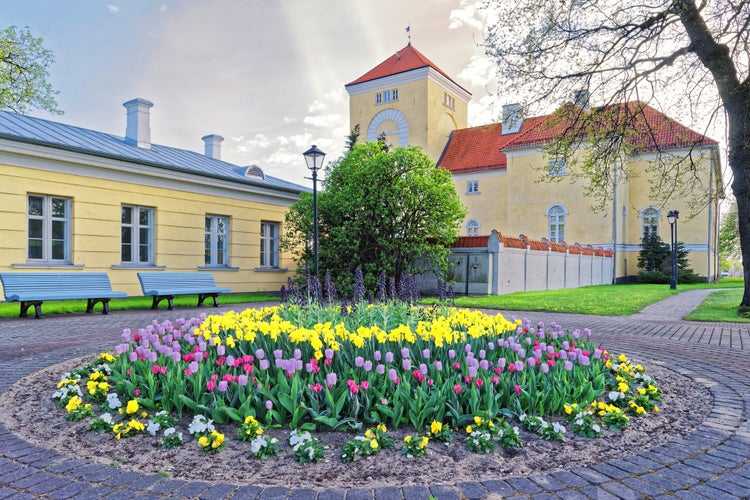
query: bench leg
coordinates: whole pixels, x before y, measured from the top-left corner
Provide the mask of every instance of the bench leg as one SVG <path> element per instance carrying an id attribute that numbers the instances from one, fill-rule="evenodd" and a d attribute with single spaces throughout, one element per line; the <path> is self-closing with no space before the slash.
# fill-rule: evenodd
<path id="1" fill-rule="evenodd" d="M 158 306 L 161 301 L 166 299 L 168 302 L 168 310 L 174 310 L 173 301 L 174 295 L 166 295 L 164 296 L 154 296 L 152 300 L 152 305 L 151 309 L 158 309 Z"/>
<path id="2" fill-rule="evenodd" d="M 21 301 L 21 304 L 19 317 L 24 318 L 28 316 L 28 311 L 29 307 L 33 306 L 35 310 L 35 319 L 43 319 L 42 309 L 41 311 L 41 305 L 43 301 Z"/>
<path id="3" fill-rule="evenodd" d="M 96 304 L 101 302 L 103 306 L 102 314 L 106 315 L 109 314 L 109 307 L 108 303 L 110 299 L 93 298 L 95 299 L 88 299 L 86 313 L 90 313 L 94 311 L 93 310 Z"/>
<path id="4" fill-rule="evenodd" d="M 218 307 L 217 296 L 218 295 L 214 293 L 211 293 L 207 294 L 199 294 L 198 299 L 198 306 L 201 306 L 205 301 L 209 297 L 213 299 L 213 305 L 214 307 Z"/>

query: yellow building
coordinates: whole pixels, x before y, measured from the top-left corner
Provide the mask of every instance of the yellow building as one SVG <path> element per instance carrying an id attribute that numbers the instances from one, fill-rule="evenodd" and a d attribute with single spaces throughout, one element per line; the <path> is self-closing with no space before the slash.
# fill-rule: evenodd
<path id="1" fill-rule="evenodd" d="M 63 272 L 91 271 L 108 272 L 113 289 L 140 296 L 137 271 L 211 271 L 219 287 L 228 287 L 234 292 L 278 291 L 295 269 L 291 256 L 280 253 L 278 244 L 287 208 L 297 200 L 304 187 L 266 175 L 256 166 L 238 166 L 220 160 L 221 136 L 211 134 L 203 137 L 205 154 L 151 143 L 149 117 L 152 103 L 141 98 L 126 102 L 126 134 L 121 137 L 0 110 L 0 272 L 58 271 Z"/>
<path id="2" fill-rule="evenodd" d="M 409 44 L 403 49 L 346 87 L 350 95 L 350 118 L 352 127 L 358 124 L 367 130 L 366 140 L 375 140 L 383 131 L 389 139 L 398 130 L 399 145 L 419 145 L 441 166 L 452 173 L 457 191 L 468 212 L 463 231 L 466 236 L 487 235 L 496 230 L 508 235 L 523 234 L 531 238 L 572 245 L 577 242 L 612 250 L 616 256 L 611 279 L 622 282 L 638 274 L 637 260 L 642 234 L 647 230 L 656 230 L 664 242 L 670 243 L 671 229 L 665 215 L 672 209 L 680 212 L 678 239 L 689 252 L 692 270 L 713 280 L 718 272 L 718 201 L 723 192 L 717 142 L 687 128 L 643 103 L 631 102 L 616 107 L 639 116 L 634 130 L 627 132 L 631 155 L 626 159 L 629 175 L 616 181 L 615 198 L 606 214 L 591 211 L 592 200 L 583 196 L 583 186 L 573 181 L 563 161 L 549 157 L 545 148 L 556 141 L 568 123 L 546 116 L 524 118 L 519 105 L 504 106 L 502 123 L 466 128 L 466 109 L 470 95 Z M 697 175 L 711 202 L 691 219 L 687 200 L 679 200 L 667 207 L 655 206 L 648 196 L 655 179 L 647 174 L 648 163 L 671 155 L 676 158 L 688 157 L 694 169 L 684 175 Z M 543 172 L 550 176 L 570 177 L 558 182 L 539 182 Z M 383 101 L 380 93 L 397 92 L 398 100 Z"/>

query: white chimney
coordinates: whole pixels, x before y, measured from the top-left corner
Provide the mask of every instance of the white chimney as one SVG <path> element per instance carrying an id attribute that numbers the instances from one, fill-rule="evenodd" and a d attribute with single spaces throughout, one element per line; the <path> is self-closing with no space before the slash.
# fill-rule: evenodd
<path id="1" fill-rule="evenodd" d="M 520 104 L 515 103 L 515 104 L 504 105 L 502 108 L 502 135 L 516 133 L 520 132 L 523 122 L 522 109 Z"/>
<path id="2" fill-rule="evenodd" d="M 205 155 L 211 158 L 219 160 L 221 159 L 221 142 L 225 139 L 221 136 L 216 134 L 212 134 L 201 137 L 205 144 Z"/>
<path id="3" fill-rule="evenodd" d="M 146 99 L 136 98 L 122 104 L 126 108 L 127 118 L 127 124 L 125 138 L 127 144 L 136 146 L 141 148 L 150 149 L 151 145 L 150 126 L 150 109 L 154 104 Z"/>

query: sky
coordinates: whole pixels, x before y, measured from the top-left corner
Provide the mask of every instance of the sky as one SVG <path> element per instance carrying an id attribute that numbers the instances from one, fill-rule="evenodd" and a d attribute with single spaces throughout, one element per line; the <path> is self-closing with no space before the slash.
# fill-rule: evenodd
<path id="1" fill-rule="evenodd" d="M 311 183 L 302 155 L 313 143 L 327 153 L 326 163 L 342 155 L 349 130 L 348 95 L 343 87 L 401 49 L 409 42 L 474 96 L 469 108 L 469 126 L 499 121 L 501 106 L 510 102 L 498 97 L 496 71 L 481 49 L 484 21 L 473 0 L 68 0 L 2 0 L 1 26 L 27 26 L 56 57 L 48 80 L 58 92 L 56 99 L 63 116 L 36 111 L 31 115 L 121 136 L 125 134 L 126 116 L 122 103 L 138 96 L 154 103 L 151 113 L 151 141 L 157 144 L 204 152 L 203 135 L 223 135 L 222 159 L 238 165 L 258 165 L 269 175 L 305 185 Z"/>

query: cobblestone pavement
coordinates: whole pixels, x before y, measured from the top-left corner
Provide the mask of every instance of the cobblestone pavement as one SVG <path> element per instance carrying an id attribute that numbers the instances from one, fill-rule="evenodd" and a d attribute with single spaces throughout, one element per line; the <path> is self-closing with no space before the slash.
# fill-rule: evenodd
<path id="1" fill-rule="evenodd" d="M 506 312 L 535 321 L 556 322 L 567 328 L 591 328 L 595 339 L 617 352 L 623 352 L 642 361 L 668 367 L 711 389 L 713 404 L 708 418 L 689 435 L 646 451 L 596 465 L 524 477 L 502 478 L 487 477 L 485 481 L 454 484 L 438 484 L 428 487 L 416 486 L 321 490 L 212 483 L 208 481 L 183 481 L 107 467 L 67 456 L 31 444 L 14 435 L 0 424 L 0 498 L 154 499 L 158 498 L 363 500 L 424 499 L 434 497 L 440 500 L 496 498 L 554 499 L 559 498 L 624 499 L 655 498 L 716 499 L 750 498 L 750 425 L 748 421 L 750 390 L 750 324 L 708 323 L 687 322 L 679 319 L 696 306 L 709 291 L 699 290 L 679 293 L 633 316 L 620 318 L 552 313 Z M 140 328 L 152 321 L 188 317 L 217 309 L 201 309 L 117 312 L 107 315 L 51 316 L 42 320 L 26 319 L 0 319 L 0 391 L 27 374 L 61 361 L 111 348 L 117 342 L 123 328 Z M 219 307 L 220 312 L 241 306 Z"/>

